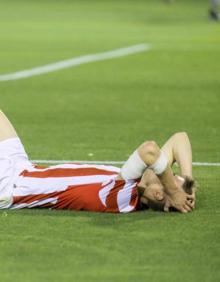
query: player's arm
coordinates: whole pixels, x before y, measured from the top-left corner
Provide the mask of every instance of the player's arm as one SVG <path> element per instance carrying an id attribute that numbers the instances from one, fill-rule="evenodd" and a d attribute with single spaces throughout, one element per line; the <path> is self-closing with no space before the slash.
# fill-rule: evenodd
<path id="1" fill-rule="evenodd" d="M 168 158 L 168 162 L 171 167 L 174 162 L 175 162 L 179 165 L 181 174 L 183 176 L 187 176 L 191 178 L 192 178 L 192 151 L 190 141 L 188 135 L 184 132 L 179 132 L 181 133 L 177 133 L 170 137 L 170 139 L 166 142 L 162 148 L 162 150 Z"/>
<path id="2" fill-rule="evenodd" d="M 0 142 L 10 138 L 17 137 L 17 134 L 14 128 L 8 119 L 2 111 L 0 109 Z"/>

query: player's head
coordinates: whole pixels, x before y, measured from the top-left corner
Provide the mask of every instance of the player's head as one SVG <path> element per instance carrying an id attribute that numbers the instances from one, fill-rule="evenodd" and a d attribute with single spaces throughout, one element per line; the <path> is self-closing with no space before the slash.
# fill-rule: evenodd
<path id="1" fill-rule="evenodd" d="M 148 185 L 145 188 L 139 187 L 139 192 L 140 200 L 142 207 L 147 208 L 151 208 L 155 210 L 163 210 L 165 205 L 166 199 L 166 194 L 163 187 L 160 183 L 152 183 Z"/>
<path id="2" fill-rule="evenodd" d="M 145 207 L 152 208 L 150 209 L 156 210 L 163 211 L 166 202 L 166 198 L 167 196 L 161 183 L 151 183 L 144 188 L 139 190 L 140 194 L 140 199 L 142 204 Z M 193 189 L 195 186 L 195 181 L 188 177 L 182 177 L 178 175 L 175 175 L 175 181 L 177 182 L 178 186 L 182 188 L 186 193 L 191 194 L 192 194 Z"/>

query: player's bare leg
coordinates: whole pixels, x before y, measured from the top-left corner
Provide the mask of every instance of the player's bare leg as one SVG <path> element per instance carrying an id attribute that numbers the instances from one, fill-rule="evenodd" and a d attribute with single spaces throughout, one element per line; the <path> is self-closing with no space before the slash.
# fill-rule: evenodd
<path id="1" fill-rule="evenodd" d="M 2 111 L 0 109 L 0 142 L 6 140 L 10 138 L 17 137 L 17 134 L 14 128 L 8 119 Z"/>
<path id="2" fill-rule="evenodd" d="M 192 190 L 192 198 L 191 200 L 194 208 L 195 204 L 195 188 L 193 184 L 192 165 L 192 151 L 190 141 L 188 136 L 186 132 L 179 132 L 170 137 L 170 139 L 166 142 L 162 148 L 162 150 L 166 155 L 168 159 L 169 165 L 172 166 L 175 161 L 178 165 L 180 169 L 180 175 L 186 179 L 189 184 L 190 180 L 192 185 L 193 185 Z"/>

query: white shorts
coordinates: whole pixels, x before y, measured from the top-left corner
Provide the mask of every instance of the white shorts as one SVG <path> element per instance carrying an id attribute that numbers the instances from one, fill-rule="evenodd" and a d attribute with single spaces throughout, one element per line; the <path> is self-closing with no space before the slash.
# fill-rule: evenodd
<path id="1" fill-rule="evenodd" d="M 0 142 L 0 209 L 9 208 L 12 203 L 14 181 L 23 170 L 32 167 L 31 163 L 28 159 L 28 157 L 20 140 L 17 136 L 16 138 L 11 138 Z"/>

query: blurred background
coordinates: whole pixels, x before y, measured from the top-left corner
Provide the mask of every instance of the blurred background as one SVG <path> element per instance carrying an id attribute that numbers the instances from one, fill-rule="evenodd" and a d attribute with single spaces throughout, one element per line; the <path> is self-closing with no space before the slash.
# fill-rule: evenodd
<path id="1" fill-rule="evenodd" d="M 32 0 L 8 1 L 0 0 L 0 103 L 2 108 L 11 117 L 23 139 L 32 158 L 63 158 L 86 159 L 91 152 L 96 159 L 105 159 L 124 160 L 130 151 L 146 138 L 156 139 L 162 144 L 167 137 L 175 131 L 185 130 L 190 134 L 195 146 L 195 161 L 215 161 L 220 159 L 218 142 L 219 136 L 219 90 L 220 28 L 217 17 L 213 17 L 213 13 L 217 13 L 217 1 L 193 0 L 176 1 L 154 0 L 89 1 L 84 0 L 80 1 L 69 0 L 61 1 L 36 1 Z M 113 50 L 145 43 L 151 46 L 150 50 L 123 57 L 85 64 L 35 76 L 18 79 L 11 78 L 5 80 L 5 75 L 85 55 Z M 207 155 L 207 143 L 211 144 Z"/>
<path id="2" fill-rule="evenodd" d="M 8 116 L 15 126 L 31 159 L 48 162 L 49 160 L 122 161 L 144 140 L 156 140 L 161 146 L 172 133 L 185 130 L 191 139 L 193 150 L 193 161 L 203 163 L 194 167 L 194 175 L 199 184 L 197 207 L 193 213 L 182 215 L 176 213 L 166 214 L 149 211 L 124 215 L 118 215 L 30 210 L 0 213 L 1 281 L 37 281 L 149 281 L 220 281 L 219 264 L 219 216 L 220 110 L 220 37 L 219 4 L 216 0 L 69 0 L 0 0 L 0 107 Z"/>

